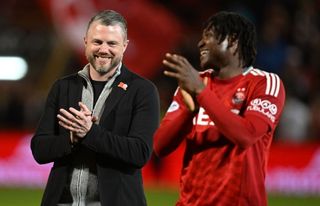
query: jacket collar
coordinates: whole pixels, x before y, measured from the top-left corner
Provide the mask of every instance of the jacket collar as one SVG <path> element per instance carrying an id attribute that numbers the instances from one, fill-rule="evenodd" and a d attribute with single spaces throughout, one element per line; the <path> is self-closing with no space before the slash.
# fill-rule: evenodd
<path id="1" fill-rule="evenodd" d="M 126 93 L 130 91 L 130 86 L 132 79 L 132 73 L 128 70 L 124 64 L 122 64 L 120 68 L 121 72 L 119 76 L 117 76 L 112 85 L 112 90 L 109 96 L 106 100 L 106 106 L 103 113 L 101 117 L 100 123 L 102 122 L 105 117 L 107 117 L 110 112 L 115 106 L 122 96 Z M 76 81 L 71 81 L 70 85 L 70 89 L 68 93 L 69 95 L 69 99 L 70 107 L 75 107 L 73 108 L 79 109 L 78 102 L 82 100 L 81 99 L 83 84 L 87 84 L 87 83 L 84 78 L 78 75 L 76 75 Z"/>
<path id="2" fill-rule="evenodd" d="M 109 96 L 106 100 L 106 106 L 104 111 L 101 117 L 100 123 L 105 119 L 112 110 L 124 94 L 125 94 L 130 91 L 131 81 L 132 80 L 131 76 L 131 72 L 123 65 L 121 67 L 121 73 L 115 80 L 112 86 L 112 90 Z"/>

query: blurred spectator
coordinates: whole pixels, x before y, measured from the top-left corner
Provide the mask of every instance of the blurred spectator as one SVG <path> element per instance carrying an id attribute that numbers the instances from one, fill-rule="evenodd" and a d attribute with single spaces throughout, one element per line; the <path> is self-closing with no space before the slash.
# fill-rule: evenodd
<path id="1" fill-rule="evenodd" d="M 4 123 L 5 127 L 12 129 L 17 128 L 21 128 L 25 121 L 24 116 L 24 105 L 23 96 L 17 91 L 13 91 L 9 97 L 8 102 L 6 109 L 6 110 L 4 113 Z"/>
<path id="2" fill-rule="evenodd" d="M 285 62 L 284 67 L 283 77 L 286 88 L 287 96 L 285 105 L 281 120 L 278 128 L 277 135 L 278 139 L 282 140 L 287 141 L 298 143 L 305 141 L 309 134 L 310 116 L 310 109 L 306 102 L 306 91 L 310 90 L 310 85 L 308 79 L 301 71 L 303 71 L 303 64 L 302 53 L 300 49 L 296 47 L 292 46 L 287 48 L 287 58 L 283 61 Z"/>
<path id="3" fill-rule="evenodd" d="M 278 129 L 278 134 L 277 136 L 281 138 L 281 140 L 297 143 L 301 143 L 301 142 L 305 141 L 306 137 L 308 137 L 309 133 L 310 113 L 310 109 L 300 100 L 294 96 L 289 95 L 287 94 L 285 106 L 282 115 Z"/>
<path id="4" fill-rule="evenodd" d="M 283 68 L 286 57 L 286 52 L 288 45 L 287 38 L 286 40 L 287 33 L 287 29 L 289 25 L 289 17 L 287 11 L 282 4 L 274 3 L 267 6 L 265 11 L 261 31 L 257 33 L 260 34 L 260 40 L 259 40 L 257 56 L 256 61 L 256 66 L 267 71 L 275 73 L 281 75 L 283 72 Z"/>
<path id="5" fill-rule="evenodd" d="M 315 46 L 319 41 L 320 36 L 319 25 L 319 7 L 316 3 L 316 1 L 310 0 L 311 1 L 298 0 L 297 3 L 297 9 L 294 13 L 294 17 L 293 30 L 292 35 L 295 43 L 300 47 L 306 49 L 303 51 L 308 52 L 308 48 Z"/>
<path id="6" fill-rule="evenodd" d="M 319 141 L 320 137 L 320 94 L 318 94 L 311 102 L 311 115 L 310 128 L 310 132 L 309 136 L 313 139 L 311 140 L 315 140 Z"/>
<path id="7" fill-rule="evenodd" d="M 304 63 L 303 60 L 303 53 L 300 48 L 299 48 L 295 46 L 291 46 L 287 48 L 287 55 L 286 57 L 282 76 L 284 80 L 285 85 L 287 89 L 287 93 L 288 93 L 292 96 L 294 96 L 302 101 L 306 103 L 308 102 L 308 96 L 312 86 L 311 84 L 310 77 L 307 67 Z"/>

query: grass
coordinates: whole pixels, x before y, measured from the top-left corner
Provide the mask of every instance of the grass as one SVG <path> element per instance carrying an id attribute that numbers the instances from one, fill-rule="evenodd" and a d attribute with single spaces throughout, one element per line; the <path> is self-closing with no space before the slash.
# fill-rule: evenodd
<path id="1" fill-rule="evenodd" d="M 1 206 L 35 206 L 40 205 L 40 202 L 43 191 L 42 189 L 37 189 L 15 188 L 0 188 L 0 196 Z M 176 190 L 163 188 L 147 188 L 146 193 L 147 201 L 149 206 L 173 206 L 178 198 L 178 194 Z M 269 195 L 269 206 L 320 206 L 320 196 L 308 197 L 297 197 L 287 196 Z"/>
<path id="2" fill-rule="evenodd" d="M 0 196 L 1 206 L 35 206 L 40 205 L 40 201 L 42 196 L 43 191 L 40 189 L 36 189 L 16 188 L 1 188 L 0 191 Z"/>
<path id="3" fill-rule="evenodd" d="M 285 196 L 273 195 L 269 195 L 268 204 L 270 206 L 320 206 L 320 196 Z"/>
<path id="4" fill-rule="evenodd" d="M 146 198 L 147 200 L 148 206 L 174 206 L 178 198 L 178 191 L 171 188 L 171 189 L 164 188 L 150 187 L 145 190 L 146 194 Z"/>

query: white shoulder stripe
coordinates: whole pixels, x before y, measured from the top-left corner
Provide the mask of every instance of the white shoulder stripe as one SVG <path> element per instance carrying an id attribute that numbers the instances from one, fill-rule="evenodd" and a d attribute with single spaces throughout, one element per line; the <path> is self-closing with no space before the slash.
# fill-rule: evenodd
<path id="1" fill-rule="evenodd" d="M 250 71 L 251 74 L 255 76 L 259 76 L 258 75 L 255 71 L 256 70 L 254 70 Z"/>
<path id="2" fill-rule="evenodd" d="M 258 75 L 263 76 L 267 75 L 265 74 L 267 73 L 258 69 L 254 70 L 256 71 Z"/>
<path id="3" fill-rule="evenodd" d="M 280 80 L 279 76 L 273 73 L 266 73 L 267 84 L 266 87 L 265 94 L 268 95 L 274 96 L 277 97 L 279 93 L 280 87 Z"/>
<path id="4" fill-rule="evenodd" d="M 270 95 L 273 95 L 275 92 L 276 84 L 277 84 L 275 75 L 271 73 L 270 74 L 272 82 L 271 88 Z"/>
<path id="5" fill-rule="evenodd" d="M 262 71 L 258 69 L 251 69 L 249 73 L 250 73 L 255 76 L 265 76 L 265 73 Z"/>
<path id="6" fill-rule="evenodd" d="M 265 94 L 269 95 L 270 94 L 271 86 L 271 79 L 269 75 L 267 73 L 266 77 L 266 81 L 267 79 Z"/>
<path id="7" fill-rule="evenodd" d="M 277 97 L 279 93 L 280 89 L 280 84 L 281 84 L 279 76 L 275 74 L 277 82 L 276 84 L 277 84 L 274 96 Z"/>
<path id="8" fill-rule="evenodd" d="M 249 73 L 255 76 L 265 76 L 266 78 L 266 83 L 265 94 L 277 97 L 279 93 L 280 89 L 281 81 L 278 75 L 274 73 L 270 73 L 259 69 L 251 69 Z"/>

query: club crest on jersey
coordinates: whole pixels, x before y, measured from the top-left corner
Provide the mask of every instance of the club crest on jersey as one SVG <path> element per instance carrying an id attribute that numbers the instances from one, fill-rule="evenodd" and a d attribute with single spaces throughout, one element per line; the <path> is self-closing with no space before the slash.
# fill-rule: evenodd
<path id="1" fill-rule="evenodd" d="M 242 104 L 245 99 L 246 96 L 245 95 L 246 88 L 238 88 L 232 99 L 232 103 L 236 105 Z"/>

